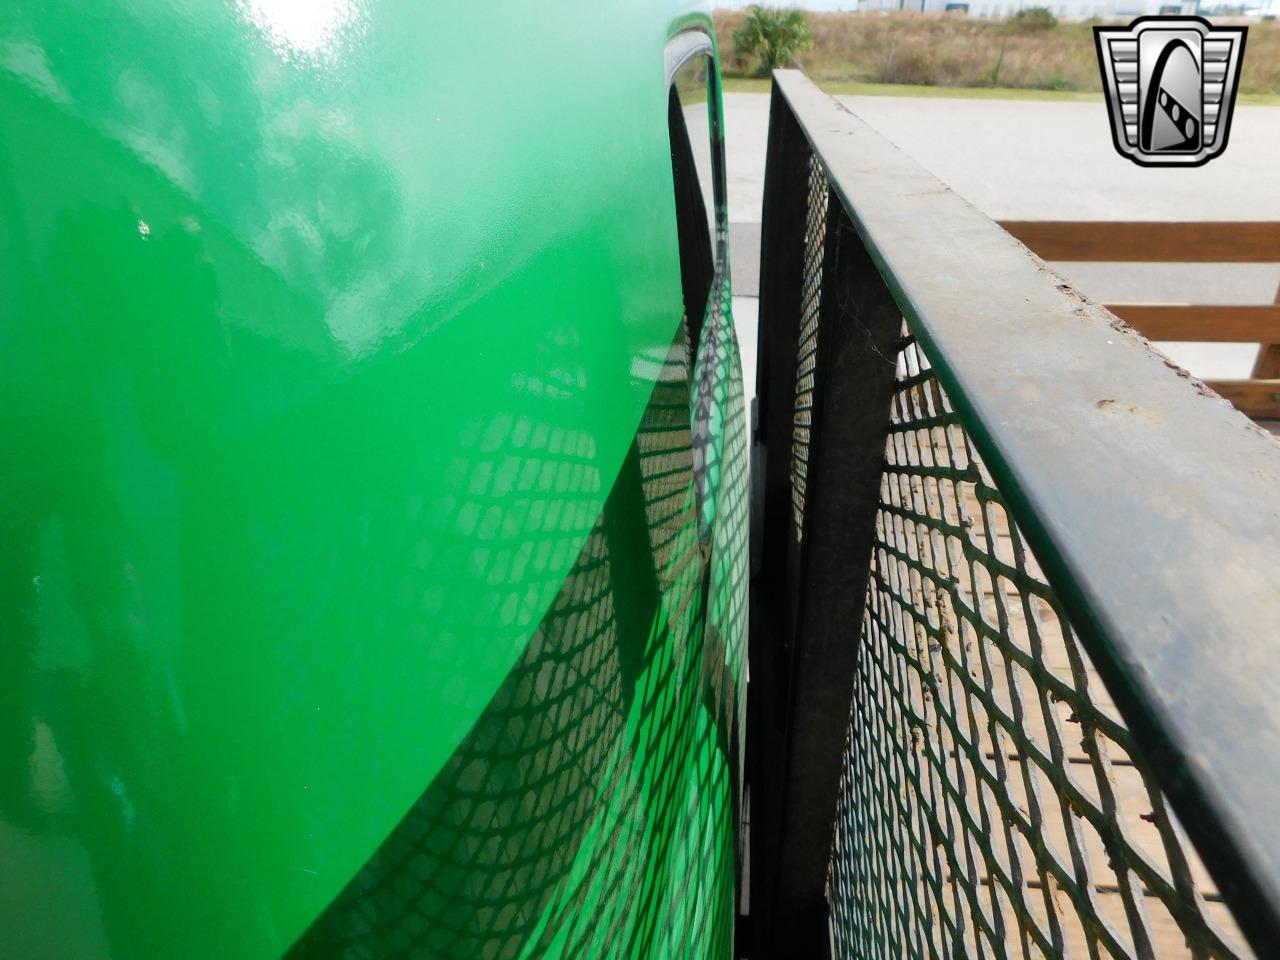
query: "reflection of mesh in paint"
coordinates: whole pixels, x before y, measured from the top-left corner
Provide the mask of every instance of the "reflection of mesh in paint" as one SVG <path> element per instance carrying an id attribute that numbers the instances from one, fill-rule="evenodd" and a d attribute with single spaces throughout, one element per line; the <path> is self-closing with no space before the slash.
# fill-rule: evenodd
<path id="1" fill-rule="evenodd" d="M 699 493 L 705 527 L 699 556 L 708 556 L 708 567 L 689 565 L 687 577 L 673 577 L 660 627 L 650 639 L 631 717 L 636 726 L 635 754 L 645 758 L 615 790 L 615 797 L 641 796 L 642 802 L 613 803 L 585 846 L 610 865 L 597 874 L 624 894 L 610 899 L 587 886 L 588 902 L 607 904 L 608 917 L 590 921 L 568 901 L 557 953 L 570 956 L 626 955 L 666 957 L 727 957 L 731 954 L 736 866 L 733 847 L 740 713 L 737 704 L 744 657 L 747 511 L 745 422 L 740 365 L 728 307 L 728 284 L 716 281 L 697 361 L 695 410 L 709 441 Z M 663 758 L 681 758 L 685 769 L 662 769 Z"/>
<path id="2" fill-rule="evenodd" d="M 727 957 L 731 954 L 735 868 L 733 849 L 735 759 L 725 754 L 733 735 L 716 721 L 732 712 L 734 701 L 716 690 L 707 666 L 723 665 L 723 651 L 703 629 L 707 618 L 706 567 L 701 563 L 690 477 L 688 367 L 674 367 L 675 350 L 636 436 L 654 554 L 669 553 L 672 559 L 660 577 L 661 605 L 645 643 L 628 724 L 631 748 L 610 769 L 597 818 L 587 833 L 569 879 L 549 912 L 542 935 L 525 956 Z M 704 326 L 704 344 L 722 342 Z M 658 518 L 666 518 L 660 537 Z"/>
<path id="3" fill-rule="evenodd" d="M 599 818 L 587 835 L 575 866 L 579 868 L 551 913 L 546 933 L 530 954 L 567 956 L 728 957 L 731 951 L 734 889 L 732 778 L 710 713 L 706 710 L 697 585 L 699 565 L 686 564 L 689 574 L 667 594 L 666 624 L 657 626 L 650 637 L 629 723 L 633 725 L 632 756 L 617 768 Z"/>
<path id="4" fill-rule="evenodd" d="M 597 514 L 601 486 L 595 437 L 557 425 L 565 402 L 535 382 L 524 384 L 524 412 L 460 424 L 456 454 L 438 460 L 413 460 L 396 487 L 367 483 L 359 461 L 332 473 L 332 496 L 308 513 L 292 502 L 240 552 L 259 563 L 245 578 L 272 582 L 273 602 L 264 611 L 263 631 L 287 638 L 345 631 L 370 642 L 316 648 L 296 641 L 272 647 L 279 689 L 290 693 L 272 704 L 273 722 L 287 725 L 290 717 L 314 709 L 308 692 L 323 684 L 312 675 L 364 677 L 395 669 L 396 646 L 380 642 L 385 624 L 416 623 L 416 633 L 405 639 L 423 649 L 447 677 L 462 659 L 473 665 L 484 658 L 501 667 L 511 661 L 511 647 L 497 643 L 479 649 L 466 638 L 497 623 L 532 632 Z M 440 470 L 449 495 L 436 503 L 424 501 L 422 470 Z M 295 563 L 306 556 L 314 577 L 291 579 L 275 576 L 286 551 Z M 285 487 L 289 469 L 315 471 L 316 464 L 305 460 L 284 465 L 272 482 Z M 353 742 L 330 746 L 352 752 L 368 752 L 365 743 Z M 470 689 L 449 697 L 462 710 Z M 344 597 L 342 605 L 324 602 L 331 595 Z M 486 603 L 474 602 L 483 584 Z M 398 722 L 398 714 L 389 710 L 386 723 Z M 387 504 L 404 504 L 396 513 Z M 388 453 L 370 450 L 370 458 Z"/>
<path id="5" fill-rule="evenodd" d="M 741 362 L 728 308 L 730 293 L 727 283 L 721 290 L 722 305 L 715 322 L 720 331 L 714 366 L 716 372 L 711 382 L 716 405 L 722 412 L 717 426 L 723 448 L 714 496 L 717 503 L 707 605 L 709 680 L 712 694 L 708 702 L 721 712 L 715 717 L 723 735 L 738 737 L 728 755 L 738 759 L 743 730 L 736 725 L 746 718 L 736 699 L 745 682 L 747 618 L 748 546 L 748 450 Z M 713 650 L 719 654 L 712 661 Z"/>
<path id="6" fill-rule="evenodd" d="M 486 711 L 431 786 L 356 878 L 295 947 L 296 956 L 387 956 L 493 957 L 625 954 L 728 957 L 731 948 L 734 886 L 732 778 L 715 718 L 732 714 L 722 703 L 710 712 L 702 643 L 703 573 L 694 522 L 686 348 L 679 339 L 661 367 L 633 449 L 602 515 L 551 610 Z"/>
<path id="7" fill-rule="evenodd" d="M 659 360 L 655 358 L 655 382 L 649 403 L 636 434 L 638 459 L 642 477 L 644 502 L 655 573 L 660 579 L 667 576 L 680 545 L 679 537 L 690 521 L 689 477 L 693 467 L 689 415 L 689 370 L 691 365 L 687 322 L 681 322 L 676 347 Z"/>
<path id="8" fill-rule="evenodd" d="M 385 956 L 516 957 L 573 851 L 591 811 L 598 774 L 623 718 L 609 580 L 608 557 L 602 525 L 597 525 L 547 618 L 477 724 L 429 788 L 340 897 L 295 949 L 298 956 L 381 957 Z"/>

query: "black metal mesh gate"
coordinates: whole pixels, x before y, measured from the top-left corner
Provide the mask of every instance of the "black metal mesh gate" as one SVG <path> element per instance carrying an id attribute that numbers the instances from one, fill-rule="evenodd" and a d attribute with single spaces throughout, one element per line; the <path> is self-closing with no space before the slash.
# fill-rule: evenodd
<path id="1" fill-rule="evenodd" d="M 739 953 L 753 960 L 832 953 L 839 958 L 1206 958 L 1266 955 L 1280 928 L 1280 866 L 1273 873 L 1275 761 L 1264 745 L 1280 737 L 1280 692 L 1227 660 L 1245 650 L 1263 667 L 1280 615 L 1263 571 L 1279 559 L 1254 534 L 1264 517 L 1237 518 L 1275 495 L 1255 478 L 1280 475 L 1280 452 L 1101 309 L 1077 295 L 1013 240 L 794 72 L 775 73 L 765 194 L 755 429 L 756 497 L 748 751 L 751 816 L 749 906 Z M 1216 577 L 1212 552 L 1231 559 L 1232 578 Z"/>

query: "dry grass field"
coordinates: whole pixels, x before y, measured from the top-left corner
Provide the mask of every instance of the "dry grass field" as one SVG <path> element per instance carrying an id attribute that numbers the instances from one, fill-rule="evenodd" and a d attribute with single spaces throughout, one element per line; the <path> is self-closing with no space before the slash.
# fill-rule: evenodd
<path id="1" fill-rule="evenodd" d="M 814 13 L 809 15 L 815 43 L 797 57 L 797 64 L 817 81 L 979 88 L 990 87 L 1069 91 L 1099 91 L 1100 81 L 1090 23 L 1061 23 L 1048 30 L 1024 30 L 1009 22 L 951 15 Z M 1280 21 L 1251 24 L 1245 52 L 1240 91 L 1245 94 L 1280 94 Z M 746 14 L 740 11 L 719 11 L 715 14 L 718 38 L 727 75 L 751 75 L 756 64 L 740 59 L 731 36 Z"/>

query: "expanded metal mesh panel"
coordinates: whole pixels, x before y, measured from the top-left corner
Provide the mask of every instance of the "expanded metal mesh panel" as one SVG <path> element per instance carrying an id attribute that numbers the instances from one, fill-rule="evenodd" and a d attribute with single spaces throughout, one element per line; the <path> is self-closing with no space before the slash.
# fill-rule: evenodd
<path id="1" fill-rule="evenodd" d="M 1247 957 L 1237 929 L 1132 741 L 967 432 L 917 344 L 907 337 L 900 354 L 879 507 L 829 881 L 835 954 L 841 958 L 962 957 Z"/>
<path id="2" fill-rule="evenodd" d="M 792 491 L 795 534 L 798 540 L 802 537 L 814 390 L 823 265 L 827 224 L 829 189 L 827 177 L 816 157 L 811 155 L 809 161 L 808 206 L 804 240 L 804 256 L 795 403 L 793 426 L 792 467 Z"/>

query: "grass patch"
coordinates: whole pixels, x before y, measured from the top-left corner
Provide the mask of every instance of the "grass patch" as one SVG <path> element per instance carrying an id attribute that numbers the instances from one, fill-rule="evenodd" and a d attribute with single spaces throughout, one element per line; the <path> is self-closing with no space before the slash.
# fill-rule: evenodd
<path id="1" fill-rule="evenodd" d="M 834 93 L 988 97 L 1024 99 L 1082 99 L 1081 94 L 1100 94 L 1101 87 L 1091 23 L 1062 23 L 1033 30 L 1009 20 L 992 20 L 940 14 L 808 13 L 814 44 L 796 57 L 796 64 L 824 88 Z M 1280 103 L 1280 21 L 1251 24 L 1240 77 L 1240 103 Z M 728 76 L 738 75 L 727 84 L 727 89 L 754 89 L 745 73 L 754 66 L 753 58 L 738 55 L 732 36 L 745 15 L 740 11 L 716 11 L 715 19 L 722 60 Z M 886 86 L 902 89 L 881 91 Z"/>
<path id="2" fill-rule="evenodd" d="M 1066 91 L 1043 89 L 994 87 L 960 87 L 913 84 L 877 83 L 816 79 L 817 85 L 831 95 L 852 96 L 937 97 L 960 99 L 1082 101 L 1101 101 L 1101 94 L 1087 91 Z M 771 87 L 769 79 L 756 78 L 726 77 L 723 84 L 725 92 L 768 93 Z"/>
<path id="3" fill-rule="evenodd" d="M 865 83 L 853 81 L 833 81 L 818 78 L 814 82 L 828 94 L 843 96 L 880 96 L 999 100 L 1024 100 L 1070 102 L 1099 102 L 1102 98 L 1100 92 L 1072 91 L 1026 88 L 933 86 L 916 84 Z M 769 93 L 771 88 L 770 79 L 727 75 L 723 79 L 723 90 L 728 93 Z M 1280 94 L 1239 94 L 1236 101 L 1241 104 L 1280 106 Z"/>

